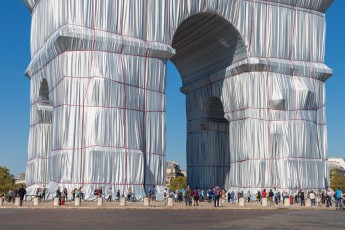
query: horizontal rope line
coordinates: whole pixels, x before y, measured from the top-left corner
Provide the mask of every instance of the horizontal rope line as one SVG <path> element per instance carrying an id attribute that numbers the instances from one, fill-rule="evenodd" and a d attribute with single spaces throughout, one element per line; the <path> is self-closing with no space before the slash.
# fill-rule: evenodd
<path id="1" fill-rule="evenodd" d="M 106 106 L 99 106 L 93 105 L 95 106 L 90 105 L 86 105 L 70 104 L 63 104 L 55 106 L 52 108 L 69 107 L 78 107 L 93 108 L 97 108 L 112 109 L 116 109 L 125 110 L 149 113 L 156 113 L 154 112 L 164 113 L 167 111 L 163 110 L 146 110 L 134 109 L 126 107 Z"/>
<path id="2" fill-rule="evenodd" d="M 143 151 L 140 149 L 126 147 L 116 146 L 94 145 L 89 145 L 91 146 L 87 146 L 82 148 L 75 148 L 63 149 L 59 149 L 51 150 L 51 152 L 63 151 L 80 150 L 96 147 L 112 148 L 117 149 L 134 150 L 139 151 Z M 163 154 L 149 152 L 145 152 L 145 154 L 155 155 L 164 156 L 166 156 Z"/>
<path id="3" fill-rule="evenodd" d="M 317 160 L 328 161 L 328 157 L 327 159 L 316 158 L 308 157 L 275 157 L 277 158 L 271 157 L 273 158 L 255 158 L 242 160 L 229 162 L 231 163 L 230 164 L 240 163 L 248 161 L 252 161 L 269 160 L 283 160 L 287 159 L 287 160 L 291 159 L 295 160 L 296 159 L 315 160 Z"/>
<path id="4" fill-rule="evenodd" d="M 305 189 L 326 189 L 322 187 L 320 188 L 301 188 L 299 187 L 295 188 L 297 187 L 291 188 L 284 187 L 274 186 L 269 187 L 253 186 L 234 186 L 231 188 L 253 188 L 258 189 L 256 188 L 267 189 L 265 190 L 270 189 L 275 189 L 273 188 L 282 189 L 296 190 Z"/>
<path id="5" fill-rule="evenodd" d="M 229 121 L 229 123 L 245 120 L 257 120 L 269 122 L 278 122 L 295 121 L 305 121 L 313 123 L 316 125 L 327 125 L 325 124 L 320 123 L 320 124 L 315 122 L 311 120 L 303 119 L 295 119 L 279 120 L 270 120 L 258 118 L 244 117 L 246 118 L 236 119 L 238 120 L 233 120 Z"/>
<path id="6" fill-rule="evenodd" d="M 123 50 L 119 53 L 120 52 L 103 51 L 97 50 L 93 50 L 89 49 L 91 50 L 67 50 L 63 52 L 58 54 L 50 59 L 47 63 L 41 66 L 38 70 L 31 74 L 31 78 L 33 77 L 39 72 L 47 66 L 54 60 L 61 55 L 65 53 L 82 52 L 103 53 L 121 54 L 124 56 L 141 57 L 154 59 L 167 60 L 165 59 L 160 57 L 152 56 L 139 55 L 129 54 L 123 54 Z"/>
<path id="7" fill-rule="evenodd" d="M 152 185 L 159 186 L 165 186 L 167 185 L 159 184 L 152 184 L 136 183 L 120 183 L 104 182 L 64 182 L 52 180 L 50 180 L 48 181 L 60 184 L 100 184 L 117 185 L 139 185 L 137 186 L 142 185 L 147 185 L 154 186 Z M 37 183 L 39 183 L 38 181 Z"/>
<path id="8" fill-rule="evenodd" d="M 76 24 L 74 23 L 66 23 L 60 26 L 45 38 L 44 43 L 44 44 L 58 31 L 62 28 L 69 25 L 79 27 L 90 29 L 95 31 L 99 31 L 117 35 L 129 38 L 133 38 L 138 39 L 144 42 L 155 42 L 160 43 L 166 45 L 172 45 L 172 38 L 169 44 L 161 41 L 157 41 L 153 40 L 151 41 L 146 38 L 146 40 L 132 36 L 128 35 L 124 35 L 119 32 L 116 32 L 108 30 L 94 28 Z M 249 0 L 243 0 L 245 1 L 253 3 L 257 3 L 263 5 L 263 4 L 278 7 L 304 12 L 325 18 L 324 13 L 321 12 L 317 14 L 318 13 L 311 12 L 314 11 L 318 12 L 319 11 L 315 10 L 305 7 L 295 6 L 284 3 L 276 3 L 274 4 L 273 2 L 269 3 L 256 0 L 257 1 Z M 33 57 L 44 48 L 44 45 L 43 45 L 35 51 Z M 231 23 L 232 23 L 229 19 L 225 19 Z M 202 14 L 203 11 L 198 12 Z M 35 8 L 36 6 L 39 3 L 36 3 Z M 169 21 L 170 23 L 170 19 L 169 17 Z M 170 4 L 169 7 L 170 9 Z M 306 10 L 301 10 L 304 9 Z"/>
<path id="9" fill-rule="evenodd" d="M 246 118 L 235 119 L 237 120 L 232 120 L 228 121 L 229 123 L 230 125 L 230 123 L 244 120 L 257 120 L 269 122 L 280 122 L 297 121 L 305 121 L 313 123 L 316 125 L 320 125 L 321 126 L 326 125 L 326 123 L 317 123 L 311 120 L 303 119 L 295 119 L 279 120 L 271 120 L 258 118 L 248 117 L 244 117 Z M 197 120 L 202 118 L 197 118 L 199 119 L 190 120 L 190 119 L 186 121 L 192 121 Z"/>
<path id="10" fill-rule="evenodd" d="M 167 93 L 156 90 L 151 89 L 144 87 L 142 87 L 135 85 L 118 81 L 104 77 L 98 76 L 91 76 L 89 77 L 85 76 L 81 77 L 73 76 L 64 76 L 63 78 L 59 80 L 57 84 L 53 87 L 52 88 L 49 92 L 50 95 L 55 89 L 65 78 L 78 79 L 84 79 L 99 78 L 114 82 L 119 84 L 136 88 L 153 92 L 161 94 L 166 95 L 166 94 Z"/>
<path id="11" fill-rule="evenodd" d="M 255 70 L 251 71 L 246 71 L 240 72 L 236 74 L 228 76 L 225 76 L 225 77 L 212 82 L 210 82 L 201 86 L 196 88 L 189 91 L 188 92 L 189 95 L 190 93 L 198 90 L 209 86 L 220 81 L 224 81 L 226 79 L 234 77 L 248 77 L 246 76 L 239 76 L 245 73 L 266 73 L 267 75 L 265 76 L 269 76 L 268 75 L 267 73 L 272 73 L 283 74 L 292 78 L 294 77 L 298 77 L 311 79 L 316 80 L 320 82 L 324 83 L 323 81 L 315 77 L 301 76 L 293 75 L 289 75 L 276 71 L 271 71 L 273 70 L 268 71 L 262 70 Z M 202 78 L 198 79 L 196 80 L 199 80 L 204 79 Z M 191 81 L 190 83 L 186 83 L 188 84 L 192 83 Z M 281 75 L 280 77 L 282 77 Z"/>

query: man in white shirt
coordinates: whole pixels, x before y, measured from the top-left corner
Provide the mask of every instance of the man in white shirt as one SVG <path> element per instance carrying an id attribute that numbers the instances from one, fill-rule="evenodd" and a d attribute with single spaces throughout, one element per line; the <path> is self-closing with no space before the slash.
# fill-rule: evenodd
<path id="1" fill-rule="evenodd" d="M 311 193 L 310 192 L 309 197 L 311 201 L 311 205 L 314 206 L 315 206 L 315 195 L 312 190 Z"/>

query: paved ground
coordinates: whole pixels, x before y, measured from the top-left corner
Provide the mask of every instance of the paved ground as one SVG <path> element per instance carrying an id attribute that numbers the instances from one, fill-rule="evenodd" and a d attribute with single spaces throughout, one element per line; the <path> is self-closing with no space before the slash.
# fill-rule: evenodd
<path id="1" fill-rule="evenodd" d="M 345 229 L 345 211 L 341 210 L 337 211 L 293 210 L 282 209 L 272 210 L 236 210 L 220 209 L 216 210 L 212 209 L 191 209 L 187 210 L 167 209 L 107 209 L 103 208 L 97 209 L 52 208 L 48 209 L 37 208 L 33 209 L 17 208 L 4 208 L 0 210 L 0 229 L 60 229 L 87 229 L 144 229 L 163 229 L 165 230 L 172 229 L 176 230 L 181 229 L 195 230 L 193 229 L 326 229 Z"/>
<path id="2" fill-rule="evenodd" d="M 190 206 L 186 207 L 184 203 L 175 203 L 174 207 L 165 207 L 162 202 L 157 202 L 157 207 L 152 208 L 148 207 L 144 207 L 143 202 L 128 203 L 126 207 L 120 206 L 119 202 L 104 203 L 104 206 L 98 207 L 96 202 L 82 202 L 82 207 L 75 207 L 73 202 L 67 202 L 66 206 L 54 207 L 52 201 L 39 203 L 39 207 L 34 207 L 32 202 L 25 203 L 23 207 L 17 207 L 10 203 L 6 202 L 0 208 L 0 229 L 117 229 L 175 229 L 191 230 L 196 229 L 323 229 L 327 228 L 338 229 L 345 229 L 345 210 L 335 210 L 334 205 L 332 208 L 318 207 L 303 207 L 296 205 L 287 208 L 282 205 L 277 206 L 261 207 L 261 205 L 255 202 L 245 204 L 245 207 L 239 207 L 238 204 L 232 204 L 226 203 L 221 207 L 215 209 L 212 204 L 202 203 L 198 207 Z"/>

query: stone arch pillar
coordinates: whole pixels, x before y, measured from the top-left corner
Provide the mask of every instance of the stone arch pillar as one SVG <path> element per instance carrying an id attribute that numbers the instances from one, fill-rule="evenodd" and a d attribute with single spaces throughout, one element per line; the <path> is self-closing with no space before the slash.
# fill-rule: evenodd
<path id="1" fill-rule="evenodd" d="M 46 187 L 49 182 L 49 167 L 48 160 L 51 149 L 51 142 L 52 120 L 52 112 L 53 108 L 50 100 L 49 99 L 49 88 L 47 80 L 44 78 L 39 78 L 36 80 L 31 80 L 31 86 L 32 90 L 31 93 L 32 97 L 31 106 L 31 110 L 29 140 L 28 153 L 29 157 L 27 165 L 27 171 L 30 176 L 26 182 L 27 186 L 38 185 L 42 187 Z"/>

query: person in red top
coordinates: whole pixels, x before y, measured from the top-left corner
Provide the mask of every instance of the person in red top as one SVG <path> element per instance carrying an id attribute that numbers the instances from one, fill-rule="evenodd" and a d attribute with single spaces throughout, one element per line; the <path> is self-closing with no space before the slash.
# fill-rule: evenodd
<path id="1" fill-rule="evenodd" d="M 267 193 L 265 188 L 262 192 L 262 198 L 266 198 L 267 197 Z"/>
<path id="2" fill-rule="evenodd" d="M 193 192 L 194 202 L 194 206 L 198 205 L 196 206 L 200 205 L 198 203 L 199 197 L 198 188 L 196 187 Z"/>

